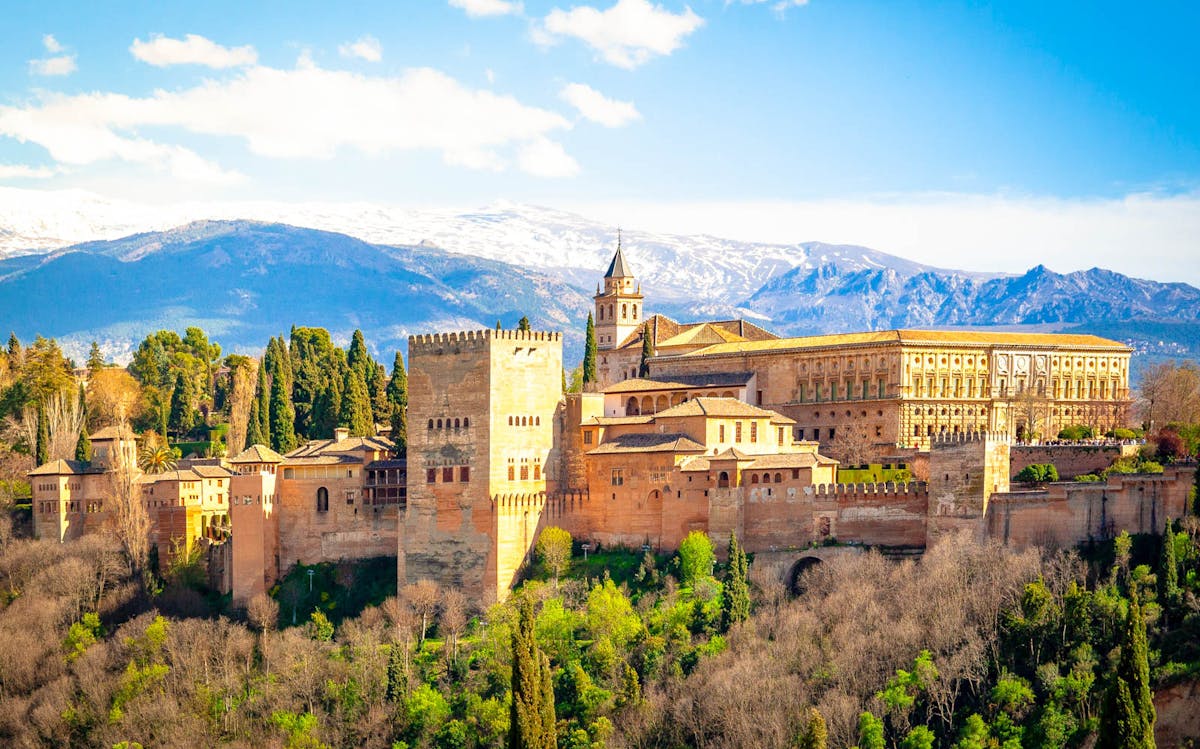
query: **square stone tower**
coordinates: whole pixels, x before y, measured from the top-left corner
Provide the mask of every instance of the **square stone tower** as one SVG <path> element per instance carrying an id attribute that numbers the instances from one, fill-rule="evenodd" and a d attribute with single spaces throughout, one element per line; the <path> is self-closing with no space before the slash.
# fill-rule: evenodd
<path id="1" fill-rule="evenodd" d="M 557 490 L 555 472 L 547 469 L 560 463 L 555 442 L 555 421 L 562 399 L 562 335 L 548 332 L 486 330 L 409 337 L 408 478 L 407 508 L 399 523 L 398 578 L 400 586 L 426 577 L 462 589 L 479 603 L 504 599 L 534 544 L 547 494 Z"/>

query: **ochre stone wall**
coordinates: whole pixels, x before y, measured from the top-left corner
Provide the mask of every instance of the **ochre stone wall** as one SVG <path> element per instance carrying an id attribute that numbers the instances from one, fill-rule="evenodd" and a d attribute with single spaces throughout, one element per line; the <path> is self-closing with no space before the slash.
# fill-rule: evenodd
<path id="1" fill-rule="evenodd" d="M 292 478 L 285 477 L 278 482 L 274 511 L 279 524 L 281 573 L 297 563 L 311 564 L 319 562 L 392 555 L 396 553 L 397 533 L 397 510 L 395 505 L 368 506 L 363 503 L 363 464 L 338 464 L 339 476 L 323 478 L 308 478 L 299 473 Z M 328 490 L 328 511 L 318 511 L 316 497 L 319 488 Z"/>
<path id="2" fill-rule="evenodd" d="M 1098 474 L 1119 458 L 1136 456 L 1140 447 L 1135 444 L 1112 444 L 1098 445 L 1081 444 L 1077 445 L 1013 445 L 1011 452 L 1010 474 L 1013 478 L 1028 465 L 1050 463 L 1055 465 L 1060 478 L 1069 479 L 1085 474 Z"/>
<path id="3" fill-rule="evenodd" d="M 279 576 L 280 568 L 278 517 L 275 510 L 276 474 L 264 471 L 237 475 L 231 477 L 231 496 L 230 515 L 233 528 L 231 570 L 233 601 L 236 606 L 244 606 L 255 596 L 265 592 Z"/>
<path id="4" fill-rule="evenodd" d="M 1161 533 L 1167 520 L 1180 518 L 1184 514 L 1194 466 L 1170 466 L 1161 474 L 1112 475 L 1107 482 L 1093 483 L 1061 482 L 1046 485 L 1043 489 L 992 495 L 985 522 L 986 533 L 991 537 L 1017 547 L 1036 545 L 1067 547 L 1093 539 L 1110 538 L 1124 530 L 1133 533 Z"/>

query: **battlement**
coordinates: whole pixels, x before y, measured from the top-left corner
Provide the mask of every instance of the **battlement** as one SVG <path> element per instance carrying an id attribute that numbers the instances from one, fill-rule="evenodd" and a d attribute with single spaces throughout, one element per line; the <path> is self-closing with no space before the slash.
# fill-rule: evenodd
<path id="1" fill-rule="evenodd" d="M 1012 441 L 1010 435 L 1004 432 L 992 431 L 968 431 L 970 432 L 949 433 L 949 432 L 937 434 L 930 437 L 931 448 L 950 446 L 959 444 L 993 442 L 991 443 L 1008 443 Z"/>
<path id="2" fill-rule="evenodd" d="M 439 353 L 450 346 L 457 351 L 479 351 L 486 350 L 492 341 L 519 342 L 560 342 L 562 338 L 561 332 L 483 329 L 483 330 L 464 331 L 411 335 L 408 339 L 410 357 L 415 354 Z"/>
<path id="3" fill-rule="evenodd" d="M 890 496 L 900 496 L 911 497 L 928 496 L 928 485 L 924 482 L 897 483 L 893 482 L 869 482 L 865 483 L 829 484 L 816 485 L 805 490 L 812 492 L 816 498 L 867 496 L 878 498 Z"/>

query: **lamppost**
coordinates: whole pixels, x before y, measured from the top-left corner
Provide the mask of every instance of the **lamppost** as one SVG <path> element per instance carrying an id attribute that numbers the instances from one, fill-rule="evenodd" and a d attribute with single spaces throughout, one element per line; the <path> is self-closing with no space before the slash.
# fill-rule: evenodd
<path id="1" fill-rule="evenodd" d="M 313 589 L 313 579 L 316 571 L 310 568 L 307 572 L 309 585 L 309 592 L 312 593 Z"/>

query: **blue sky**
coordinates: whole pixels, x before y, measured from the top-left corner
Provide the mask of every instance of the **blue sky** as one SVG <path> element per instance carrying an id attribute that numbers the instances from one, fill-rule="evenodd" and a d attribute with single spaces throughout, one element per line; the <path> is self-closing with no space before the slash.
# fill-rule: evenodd
<path id="1" fill-rule="evenodd" d="M 1193 51 L 1200 11 L 1196 3 L 1006 3 L 693 0 L 579 0 L 575 1 L 431 0 L 402 2 L 17 3 L 6 9 L 0 47 L 0 185 L 34 189 L 83 188 L 106 196 L 150 202 L 190 200 L 368 201 L 472 208 L 501 198 L 561 207 L 652 229 L 715 232 L 749 239 L 854 241 L 932 262 L 966 267 L 963 252 L 989 256 L 1013 244 L 1034 249 L 983 262 L 985 270 L 1017 270 L 1038 252 L 1062 270 L 1089 266 L 1088 253 L 1115 267 L 1131 241 L 1146 241 L 1151 258 L 1170 262 L 1200 255 L 1195 243 L 1200 161 L 1200 61 Z"/>

